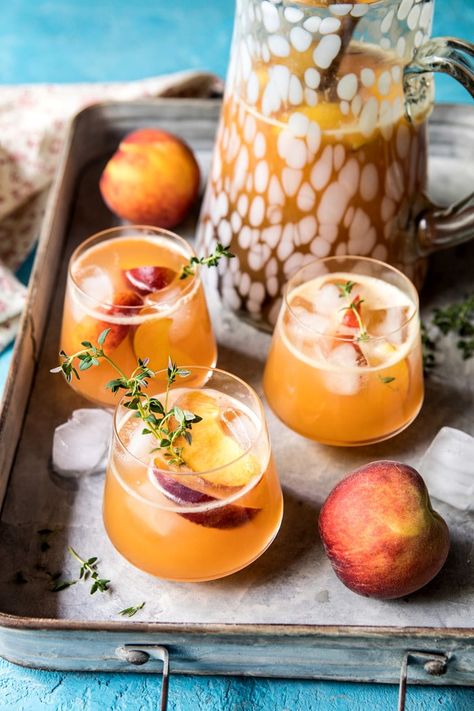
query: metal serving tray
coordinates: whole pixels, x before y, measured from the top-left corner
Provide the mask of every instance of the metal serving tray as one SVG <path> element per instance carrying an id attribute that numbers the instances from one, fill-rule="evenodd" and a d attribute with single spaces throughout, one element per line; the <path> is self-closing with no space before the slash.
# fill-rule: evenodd
<path id="1" fill-rule="evenodd" d="M 418 683 L 467 684 L 474 683 L 474 577 L 472 564 L 473 518 L 443 504 L 436 505 L 452 529 L 452 551 L 440 576 L 418 593 L 397 601 L 383 602 L 360 597 L 347 590 L 333 574 L 315 530 L 318 510 L 329 490 L 349 469 L 373 459 L 394 458 L 416 465 L 428 443 L 443 424 L 473 432 L 473 360 L 463 364 L 454 346 L 443 351 L 445 361 L 427 381 L 426 401 L 421 415 L 409 429 L 389 442 L 358 449 L 339 449 L 321 446 L 295 435 L 268 413 L 273 445 L 285 495 L 285 516 L 279 536 L 262 558 L 245 570 L 219 582 L 182 584 L 159 581 L 131 567 L 115 552 L 104 532 L 101 519 L 102 476 L 71 482 L 51 474 L 50 457 L 53 429 L 85 402 L 59 379 L 48 374 L 56 359 L 67 261 L 72 249 L 88 235 L 115 223 L 99 196 L 98 179 L 104 163 L 126 131 L 154 124 L 182 135 L 196 151 L 205 175 L 208 171 L 220 102 L 170 99 L 133 103 L 113 103 L 88 107 L 74 119 L 51 196 L 36 258 L 27 305 L 6 390 L 0 424 L 0 503 L 4 501 L 0 524 L 0 654 L 11 661 L 28 666 L 52 669 L 152 671 L 162 668 L 154 652 L 143 667 L 130 662 L 147 659 L 116 652 L 124 645 L 164 645 L 170 654 L 172 672 L 239 674 L 394 682 L 407 649 L 448 654 L 446 674 L 429 677 L 421 662 L 414 664 L 411 678 Z M 437 107 L 431 120 L 433 192 L 447 199 L 462 195 L 473 183 L 474 109 L 460 106 Z M 261 376 L 270 337 L 223 310 L 215 294 L 207 293 L 220 348 L 219 365 L 245 378 L 261 393 Z M 426 310 L 464 295 L 472 286 L 474 247 L 474 242 L 434 257 L 422 301 Z M 100 555 L 102 573 L 113 581 L 110 594 L 90 596 L 86 586 L 77 585 L 57 594 L 50 592 L 46 570 L 74 574 L 77 567 L 65 551 L 68 543 L 87 556 Z M 145 610 L 129 621 L 117 616 L 118 609 L 146 600 Z M 51 549 L 43 551 L 38 529 L 59 529 L 49 537 Z M 196 214 L 179 231 L 187 237 L 193 236 Z"/>

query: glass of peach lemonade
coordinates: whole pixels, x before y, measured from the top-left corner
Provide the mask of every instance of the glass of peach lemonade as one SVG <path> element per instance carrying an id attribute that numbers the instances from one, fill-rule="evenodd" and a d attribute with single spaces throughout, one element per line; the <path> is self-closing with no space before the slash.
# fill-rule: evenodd
<path id="1" fill-rule="evenodd" d="M 122 401 L 116 409 L 113 439 L 106 477 L 103 512 L 108 536 L 118 551 L 135 566 L 155 576 L 178 581 L 205 581 L 229 575 L 254 561 L 270 545 L 280 526 L 283 506 L 281 489 L 274 464 L 262 405 L 256 393 L 240 379 L 221 370 L 192 366 L 168 391 L 155 395 L 167 411 L 171 407 L 178 412 L 191 413 L 202 420 L 192 426 L 192 442 L 183 439 L 178 443 L 181 463 L 174 462 L 167 451 L 157 447 L 157 440 L 152 433 L 143 433 L 143 423 Z"/>
<path id="2" fill-rule="evenodd" d="M 417 291 L 408 278 L 391 266 L 369 258 L 343 256 L 313 261 L 302 268 L 288 282 L 264 375 L 264 389 L 270 405 L 283 422 L 302 435 L 325 444 L 348 446 L 369 444 L 389 438 L 406 428 L 418 414 L 423 400 L 423 368 Z"/>
<path id="3" fill-rule="evenodd" d="M 191 274 L 186 278 L 180 278 L 183 266 L 195 255 L 192 249 L 181 237 L 162 229 L 143 226 L 122 226 L 106 230 L 90 237 L 75 250 L 70 259 L 60 342 L 61 350 L 67 353 L 74 352 L 80 343 L 97 341 L 99 334 L 106 328 L 110 329 L 104 350 L 125 373 L 131 372 L 136 365 L 137 358 L 150 358 L 150 368 L 156 371 L 166 367 L 169 356 L 177 362 L 189 365 L 215 366 L 217 351 L 202 284 L 198 273 Z M 105 362 L 100 367 L 92 369 L 87 378 L 73 379 L 71 383 L 75 390 L 88 399 L 103 406 L 115 405 L 114 395 L 104 387 L 116 374 L 111 365 Z"/>

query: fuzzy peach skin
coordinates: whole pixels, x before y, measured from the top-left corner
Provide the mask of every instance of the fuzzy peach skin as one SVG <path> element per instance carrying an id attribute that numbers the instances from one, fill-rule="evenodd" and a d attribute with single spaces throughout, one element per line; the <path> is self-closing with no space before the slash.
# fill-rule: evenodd
<path id="1" fill-rule="evenodd" d="M 443 518 L 433 510 L 425 483 L 414 468 L 394 461 L 375 461 L 356 470 L 339 483 L 331 492 L 323 505 L 319 518 L 319 532 L 327 554 L 336 574 L 349 589 L 361 595 L 383 599 L 403 597 L 417 590 L 426 584 L 439 572 L 447 557 L 449 549 L 449 530 Z"/>
<path id="2" fill-rule="evenodd" d="M 138 130 L 127 135 L 121 142 L 118 149 L 106 165 L 100 180 L 100 188 L 103 199 L 111 210 L 122 218 L 134 223 L 151 225 L 166 228 L 171 228 L 182 222 L 189 212 L 198 195 L 200 176 L 199 167 L 192 151 L 180 138 L 162 130 L 149 128 Z"/>

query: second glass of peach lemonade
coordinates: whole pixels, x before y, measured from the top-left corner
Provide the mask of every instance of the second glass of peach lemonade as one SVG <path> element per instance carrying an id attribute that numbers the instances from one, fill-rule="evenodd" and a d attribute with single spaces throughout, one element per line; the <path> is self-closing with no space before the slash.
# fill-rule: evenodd
<path id="1" fill-rule="evenodd" d="M 264 375 L 264 389 L 270 406 L 289 427 L 307 437 L 326 444 L 348 446 L 369 444 L 389 438 L 406 428 L 418 414 L 423 401 L 423 366 L 417 291 L 408 278 L 391 266 L 368 258 L 344 256 L 315 260 L 298 271 L 287 284 L 285 297 L 275 331 Z"/>
<path id="2" fill-rule="evenodd" d="M 166 393 L 155 395 L 163 403 L 184 413 L 190 412 L 203 419 L 192 427 L 192 442 L 180 441 L 181 464 L 172 461 L 158 446 L 153 434 L 143 434 L 143 422 L 122 402 L 116 409 L 113 440 L 107 473 L 104 497 L 104 523 L 110 539 L 119 552 L 135 566 L 158 577 L 183 581 L 204 581 L 226 576 L 248 565 L 270 545 L 280 526 L 283 507 L 281 488 L 271 454 L 271 448 L 262 405 L 256 393 L 239 378 L 219 370 L 195 367 L 188 369 L 187 374 Z"/>
<path id="3" fill-rule="evenodd" d="M 216 363 L 217 351 L 202 284 L 198 272 L 181 279 L 182 269 L 194 255 L 192 248 L 181 237 L 162 229 L 143 226 L 122 226 L 103 231 L 86 240 L 75 250 L 70 260 L 60 342 L 61 350 L 67 353 L 75 352 L 82 342 L 96 342 L 98 335 L 106 328 L 110 329 L 105 347 L 106 352 L 125 373 L 133 372 L 138 358 L 150 358 L 150 368 L 156 371 L 165 368 L 169 357 L 181 364 L 213 367 Z M 100 368 L 93 368 L 85 378 L 71 380 L 71 384 L 81 395 L 103 406 L 115 406 L 117 400 L 105 386 L 116 374 L 111 365 L 103 361 Z"/>

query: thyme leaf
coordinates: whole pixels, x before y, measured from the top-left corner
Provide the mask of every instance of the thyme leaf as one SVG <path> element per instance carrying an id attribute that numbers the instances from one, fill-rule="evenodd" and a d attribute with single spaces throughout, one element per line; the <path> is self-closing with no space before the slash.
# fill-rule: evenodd
<path id="1" fill-rule="evenodd" d="M 132 617 L 139 611 L 144 608 L 144 607 L 146 603 L 142 601 L 142 603 L 135 606 L 132 606 L 124 609 L 118 612 L 119 615 L 124 616 L 131 618 Z"/>
<path id="2" fill-rule="evenodd" d="M 339 298 L 348 297 L 350 296 L 352 290 L 355 285 L 355 282 L 348 280 L 350 281 L 348 281 L 344 283 L 336 283 L 336 285 L 340 291 Z"/>
<path id="3" fill-rule="evenodd" d="M 430 372 L 436 365 L 437 334 L 444 336 L 451 334 L 457 337 L 456 345 L 461 354 L 463 360 L 467 360 L 474 356 L 474 293 L 462 300 L 444 307 L 435 309 L 428 324 L 422 323 L 421 332 L 423 351 L 423 359 L 425 371 Z"/>
<path id="4" fill-rule="evenodd" d="M 52 592 L 59 592 L 81 581 L 86 581 L 91 582 L 90 594 L 95 594 L 96 591 L 105 592 L 109 589 L 110 580 L 99 577 L 99 572 L 97 568 L 98 558 L 95 556 L 88 559 L 84 559 L 70 546 L 68 546 L 68 552 L 81 564 L 78 577 L 72 580 L 61 580 L 60 576 L 53 581 L 51 588 Z"/>

